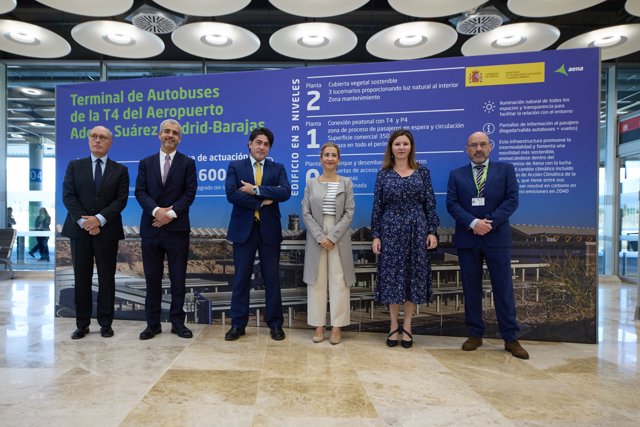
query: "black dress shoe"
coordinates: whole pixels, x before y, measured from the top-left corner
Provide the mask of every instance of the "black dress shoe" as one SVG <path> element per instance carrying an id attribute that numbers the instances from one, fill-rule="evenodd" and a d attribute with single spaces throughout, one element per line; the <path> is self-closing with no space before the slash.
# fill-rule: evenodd
<path id="1" fill-rule="evenodd" d="M 412 335 L 408 332 L 406 330 L 402 329 L 403 339 L 406 335 L 409 339 L 410 337 L 410 340 L 406 340 L 402 339 L 401 342 L 401 346 L 406 349 L 411 348 L 413 344 L 413 339 Z"/>
<path id="2" fill-rule="evenodd" d="M 156 327 L 148 327 L 142 332 L 141 332 L 139 336 L 140 340 L 145 340 L 154 338 L 154 337 L 159 334 L 163 332 L 160 326 Z"/>
<path id="3" fill-rule="evenodd" d="M 176 334 L 180 337 L 183 338 L 192 338 L 193 335 L 191 330 L 187 328 L 184 324 L 180 324 L 176 325 L 172 325 L 171 332 L 171 333 Z"/>
<path id="4" fill-rule="evenodd" d="M 111 326 L 103 326 L 102 328 L 101 326 L 100 332 L 101 336 L 106 338 L 115 336 L 114 335 L 114 332 Z"/>
<path id="5" fill-rule="evenodd" d="M 86 328 L 78 328 L 71 334 L 71 338 L 75 340 L 76 339 L 80 339 L 85 337 L 85 335 L 89 333 L 89 327 L 84 327 Z"/>
<path id="6" fill-rule="evenodd" d="M 284 340 L 285 338 L 285 333 L 281 327 L 276 327 L 278 328 L 271 328 L 270 330 L 271 338 L 278 341 L 280 340 Z"/>
<path id="7" fill-rule="evenodd" d="M 236 340 L 241 336 L 245 335 L 245 328 L 241 329 L 234 326 L 226 332 L 225 336 L 225 340 L 228 341 L 232 341 Z"/>
<path id="8" fill-rule="evenodd" d="M 34 253 L 30 251 L 27 253 L 33 258 L 35 258 Z"/>
<path id="9" fill-rule="evenodd" d="M 388 334 L 388 339 L 387 337 L 386 343 L 388 347 L 393 347 L 397 346 L 398 342 L 398 338 L 397 338 L 394 340 L 390 339 L 391 336 L 397 333 L 400 334 L 398 333 L 402 332 L 402 328 L 397 328 L 396 330 L 392 331 Z"/>

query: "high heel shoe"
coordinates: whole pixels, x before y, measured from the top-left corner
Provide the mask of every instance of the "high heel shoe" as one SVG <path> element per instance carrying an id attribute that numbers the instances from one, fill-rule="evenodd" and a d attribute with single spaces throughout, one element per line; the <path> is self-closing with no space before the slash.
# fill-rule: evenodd
<path id="1" fill-rule="evenodd" d="M 410 341 L 405 340 L 401 340 L 401 346 L 406 349 L 411 348 L 413 344 L 413 339 L 412 334 L 403 329 L 401 329 L 404 338 L 405 335 L 409 337 L 410 339 Z"/>
<path id="2" fill-rule="evenodd" d="M 393 347 L 397 346 L 398 342 L 398 339 L 392 340 L 389 338 L 393 335 L 397 333 L 401 333 L 402 329 L 400 327 L 395 330 L 389 333 L 387 338 L 386 343 L 388 347 Z"/>
<path id="3" fill-rule="evenodd" d="M 323 341 L 324 341 L 324 327 L 322 330 L 322 335 L 316 335 L 318 331 L 316 329 L 316 334 L 313 335 L 312 340 L 315 343 L 319 343 Z"/>

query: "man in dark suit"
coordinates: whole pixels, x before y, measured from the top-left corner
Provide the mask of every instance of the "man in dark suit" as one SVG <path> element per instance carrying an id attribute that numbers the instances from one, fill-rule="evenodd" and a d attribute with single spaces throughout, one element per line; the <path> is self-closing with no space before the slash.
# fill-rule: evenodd
<path id="1" fill-rule="evenodd" d="M 151 339 L 161 332 L 161 312 L 162 282 L 165 254 L 167 258 L 171 290 L 170 320 L 172 324 L 171 332 L 183 338 L 192 338 L 192 333 L 185 325 L 184 305 L 186 289 L 185 285 L 189 246 L 190 225 L 189 210 L 197 192 L 197 179 L 194 159 L 175 151 L 181 140 L 181 125 L 175 120 L 169 119 L 162 122 L 160 126 L 159 137 L 161 143 L 160 152 L 152 155 L 140 161 L 136 183 L 135 196 L 143 210 L 140 224 L 141 246 L 146 286 L 145 310 L 147 327 L 139 336 L 141 340 Z"/>
<path id="2" fill-rule="evenodd" d="M 63 203 L 68 211 L 61 234 L 70 238 L 71 254 L 74 272 L 75 290 L 76 330 L 71 334 L 71 339 L 82 339 L 89 331 L 90 320 L 92 313 L 92 278 L 95 258 L 98 276 L 97 320 L 101 328 L 101 337 L 112 337 L 114 333 L 112 326 L 115 298 L 115 275 L 119 240 L 124 239 L 121 212 L 127 204 L 129 191 L 129 175 L 126 167 L 108 158 L 107 154 L 112 144 L 112 132 L 103 126 L 96 126 L 90 132 L 89 139 L 90 157 L 71 161 L 67 167 L 63 183 Z"/>
<path id="3" fill-rule="evenodd" d="M 264 318 L 270 329 L 273 340 L 282 340 L 286 337 L 283 328 L 283 315 L 279 277 L 280 245 L 283 239 L 279 203 L 288 200 L 292 194 L 285 167 L 266 158 L 274 141 L 273 133 L 265 127 L 253 129 L 249 139 L 250 158 L 231 162 L 228 168 L 225 186 L 228 201 L 233 204 L 233 208 L 227 235 L 227 239 L 233 242 L 233 250 L 235 273 L 231 303 L 232 328 L 225 334 L 225 340 L 232 341 L 244 335 L 249 316 L 250 283 L 256 252 L 258 251 L 262 276 L 264 280 L 266 303 Z"/>
<path id="4" fill-rule="evenodd" d="M 522 359 L 528 359 L 529 355 L 516 338 L 519 328 L 516 319 L 516 312 L 512 281 L 511 258 L 511 233 L 509 219 L 518 206 L 518 185 L 514 168 L 511 164 L 498 162 L 488 162 L 492 145 L 484 132 L 475 132 L 469 136 L 465 150 L 473 163 L 451 171 L 449 178 L 446 203 L 448 212 L 456 221 L 454 241 L 458 252 L 465 302 L 465 322 L 470 329 L 470 335 L 461 348 L 466 351 L 472 351 L 481 346 L 485 328 L 482 316 L 483 291 L 482 286 L 483 262 L 486 262 L 490 276 L 500 334 L 505 342 L 505 350 Z"/>

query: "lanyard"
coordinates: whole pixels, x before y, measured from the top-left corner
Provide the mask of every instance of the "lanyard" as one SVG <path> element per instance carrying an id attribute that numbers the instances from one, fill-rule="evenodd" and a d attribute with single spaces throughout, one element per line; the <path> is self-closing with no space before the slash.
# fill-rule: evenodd
<path id="1" fill-rule="evenodd" d="M 473 171 L 473 169 L 476 167 L 472 168 L 472 172 L 472 173 L 477 192 L 478 197 L 481 197 L 480 191 L 481 187 L 483 188 L 486 181 L 486 180 L 489 164 L 487 163 L 484 168 L 481 178 L 478 180 L 475 175 L 477 174 Z"/>

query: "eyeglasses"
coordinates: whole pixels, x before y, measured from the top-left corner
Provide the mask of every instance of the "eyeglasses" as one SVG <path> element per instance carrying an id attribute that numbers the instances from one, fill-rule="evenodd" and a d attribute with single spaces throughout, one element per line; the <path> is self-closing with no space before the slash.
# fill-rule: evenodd
<path id="1" fill-rule="evenodd" d="M 489 143 L 484 142 L 482 143 L 472 143 L 467 145 L 469 148 L 474 149 L 480 148 L 483 149 L 490 145 Z"/>
<path id="2" fill-rule="evenodd" d="M 105 141 L 110 139 L 111 138 L 107 135 L 93 133 L 89 135 L 91 139 L 96 139 L 101 141 Z"/>

